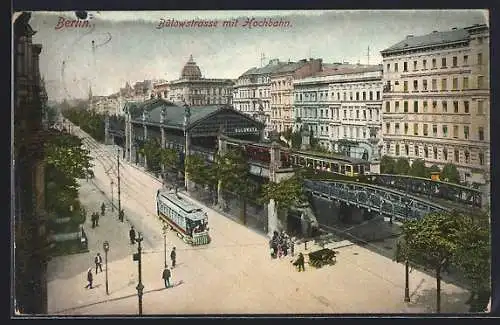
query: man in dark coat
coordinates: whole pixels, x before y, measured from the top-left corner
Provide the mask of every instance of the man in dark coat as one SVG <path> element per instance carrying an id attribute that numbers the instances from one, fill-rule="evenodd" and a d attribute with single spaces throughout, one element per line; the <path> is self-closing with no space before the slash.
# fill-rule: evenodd
<path id="1" fill-rule="evenodd" d="M 101 258 L 100 253 L 97 253 L 96 258 L 95 256 L 96 273 L 97 274 L 99 269 L 102 273 L 102 256 Z"/>
<path id="2" fill-rule="evenodd" d="M 129 236 L 131 244 L 135 244 L 135 239 L 136 237 L 134 227 L 132 226 L 129 232 Z"/>
<path id="3" fill-rule="evenodd" d="M 92 228 L 95 228 L 96 224 L 96 218 L 95 213 L 96 212 L 92 213 L 91 218 L 92 224 Z"/>
<path id="4" fill-rule="evenodd" d="M 302 253 L 299 253 L 297 260 L 292 264 L 298 268 L 299 273 L 300 272 L 302 268 L 302 271 L 305 271 L 304 263 L 305 265 L 304 257 Z"/>
<path id="5" fill-rule="evenodd" d="M 171 287 L 170 286 L 170 281 L 169 281 L 171 276 L 171 272 L 168 268 L 168 266 L 165 266 L 162 276 L 163 279 L 165 284 L 165 288 Z"/>
<path id="6" fill-rule="evenodd" d="M 174 246 L 173 248 L 170 255 L 172 263 L 172 268 L 174 268 L 176 264 L 176 249 Z"/>
<path id="7" fill-rule="evenodd" d="M 86 287 L 85 288 L 93 289 L 92 288 L 93 276 L 92 272 L 92 268 L 89 268 L 87 274 L 87 279 L 88 283 Z"/>

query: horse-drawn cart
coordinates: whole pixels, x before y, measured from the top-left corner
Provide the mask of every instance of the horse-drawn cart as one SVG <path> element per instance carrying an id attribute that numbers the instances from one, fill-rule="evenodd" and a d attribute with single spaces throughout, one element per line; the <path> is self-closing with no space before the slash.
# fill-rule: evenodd
<path id="1" fill-rule="evenodd" d="M 325 265 L 334 265 L 336 262 L 336 252 L 330 249 L 326 248 L 320 250 L 309 253 L 309 265 L 313 266 L 314 267 L 319 268 Z"/>

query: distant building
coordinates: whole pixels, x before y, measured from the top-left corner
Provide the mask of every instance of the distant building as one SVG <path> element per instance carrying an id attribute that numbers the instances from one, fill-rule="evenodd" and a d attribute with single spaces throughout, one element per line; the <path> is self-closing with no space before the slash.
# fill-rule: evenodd
<path id="1" fill-rule="evenodd" d="M 292 113 L 293 109 L 293 81 L 299 79 L 310 76 L 322 70 L 322 59 L 304 59 L 297 62 L 291 62 L 275 70 L 271 74 L 271 112 L 270 125 L 274 131 L 281 132 L 293 127 Z"/>
<path id="2" fill-rule="evenodd" d="M 180 79 L 174 80 L 169 83 L 168 98 L 170 101 L 178 103 L 185 103 L 196 106 L 203 105 L 232 105 L 232 91 L 233 81 L 229 79 L 213 79 L 203 78 L 200 69 L 194 61 L 191 55 L 188 61 L 183 68 L 181 74 Z"/>
<path id="3" fill-rule="evenodd" d="M 288 63 L 286 62 L 282 62 L 277 59 L 272 59 L 266 66 L 259 68 L 251 68 L 240 76 L 236 81 L 233 90 L 233 105 L 235 109 L 243 113 L 258 119 L 262 122 L 266 124 L 266 128 L 265 132 L 267 138 L 269 131 L 272 131 L 271 124 L 271 73 L 284 66 Z"/>
<path id="4" fill-rule="evenodd" d="M 381 124 L 382 86 L 382 66 L 378 65 L 367 66 L 343 64 L 337 64 L 309 77 L 293 81 L 293 105 L 294 131 L 303 129 L 312 131 L 312 135 L 319 140 L 319 145 L 328 150 L 342 153 L 351 157 L 372 160 L 379 158 L 379 145 L 381 141 L 380 128 Z"/>
<path id="5" fill-rule="evenodd" d="M 463 180 L 481 180 L 490 170 L 490 153 L 489 120 L 490 113 L 489 58 L 489 29 L 487 25 L 475 25 L 469 27 L 440 32 L 436 31 L 422 36 L 408 35 L 405 39 L 382 51 L 384 70 L 383 132 L 384 144 L 383 153 L 395 158 L 406 157 L 412 161 L 418 158 L 425 160 L 426 164 L 442 167 L 447 163 L 454 163 L 458 168 Z"/>
<path id="6" fill-rule="evenodd" d="M 153 84 L 153 92 L 154 97 L 159 98 L 168 98 L 169 87 L 169 83 L 165 81 L 165 82 Z"/>

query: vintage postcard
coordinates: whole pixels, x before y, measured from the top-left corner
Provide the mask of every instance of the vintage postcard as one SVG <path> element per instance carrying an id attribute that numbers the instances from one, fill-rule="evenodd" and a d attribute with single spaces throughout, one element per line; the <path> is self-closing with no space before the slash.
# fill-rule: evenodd
<path id="1" fill-rule="evenodd" d="M 12 315 L 223 315 L 468 313 L 487 311 L 490 301 L 490 31 L 488 10 L 278 10 L 274 11 L 127 11 L 16 12 L 13 16 L 13 99 L 12 188 L 13 274 Z"/>

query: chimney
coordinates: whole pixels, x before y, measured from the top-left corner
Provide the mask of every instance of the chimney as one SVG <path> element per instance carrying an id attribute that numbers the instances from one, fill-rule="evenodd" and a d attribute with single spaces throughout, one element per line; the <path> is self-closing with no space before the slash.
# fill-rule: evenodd
<path id="1" fill-rule="evenodd" d="M 453 27 L 452 30 L 457 30 L 457 27 Z"/>

